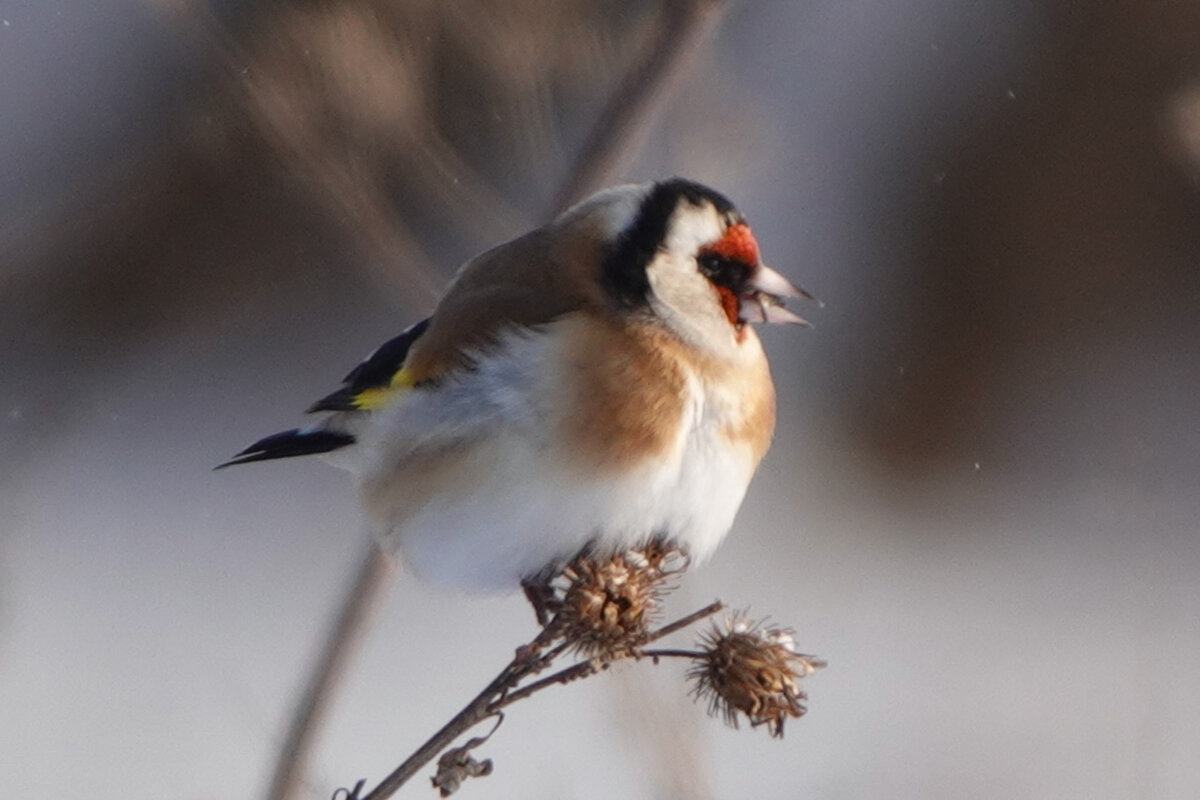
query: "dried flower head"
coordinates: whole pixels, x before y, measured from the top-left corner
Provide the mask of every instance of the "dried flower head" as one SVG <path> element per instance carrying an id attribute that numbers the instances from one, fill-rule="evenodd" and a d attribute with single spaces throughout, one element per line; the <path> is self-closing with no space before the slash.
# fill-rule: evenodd
<path id="1" fill-rule="evenodd" d="M 653 541 L 641 548 L 603 556 L 581 554 L 564 567 L 553 583 L 556 596 L 554 624 L 558 633 L 576 650 L 590 657 L 628 655 L 641 644 L 658 609 L 661 596 L 670 589 L 669 580 L 686 569 L 688 560 L 677 548 Z"/>
<path id="2" fill-rule="evenodd" d="M 700 644 L 701 653 L 687 675 L 693 682 L 693 695 L 707 700 L 710 714 L 721 715 L 730 726 L 738 728 L 738 713 L 745 714 L 753 728 L 765 724 L 773 737 L 781 737 L 787 717 L 801 717 L 806 711 L 803 701 L 808 698 L 798 685 L 798 681 L 826 665 L 822 660 L 795 652 L 792 630 L 766 626 L 761 622 L 751 622 L 742 614 L 734 614 L 703 635 Z"/>

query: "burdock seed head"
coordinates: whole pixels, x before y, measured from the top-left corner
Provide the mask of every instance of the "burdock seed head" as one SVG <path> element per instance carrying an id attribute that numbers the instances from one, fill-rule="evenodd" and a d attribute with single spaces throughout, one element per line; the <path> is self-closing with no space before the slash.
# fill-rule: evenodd
<path id="1" fill-rule="evenodd" d="M 730 726 L 737 728 L 739 715 L 744 713 L 753 728 L 765 724 L 773 737 L 781 737 L 787 717 L 801 717 L 806 711 L 803 701 L 808 698 L 798 685 L 799 681 L 825 665 L 820 659 L 795 652 L 791 630 L 748 621 L 744 614 L 734 614 L 702 636 L 699 654 L 688 674 L 693 683 L 693 695 L 707 701 L 709 714 L 722 716 Z"/>
<path id="2" fill-rule="evenodd" d="M 661 597 L 671 588 L 668 584 L 671 578 L 686 569 L 687 561 L 678 549 L 653 541 L 642 548 L 600 556 L 584 554 L 571 561 L 552 583 L 559 598 L 553 623 L 562 637 L 576 650 L 590 657 L 622 656 L 632 653 L 642 642 L 658 610 Z"/>

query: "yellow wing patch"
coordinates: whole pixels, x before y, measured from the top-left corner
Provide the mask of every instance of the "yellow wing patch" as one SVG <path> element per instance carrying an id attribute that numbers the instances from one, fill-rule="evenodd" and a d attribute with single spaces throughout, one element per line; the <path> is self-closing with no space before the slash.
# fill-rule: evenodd
<path id="1" fill-rule="evenodd" d="M 407 368 L 402 368 L 394 374 L 386 387 L 376 387 L 367 389 L 355 395 L 352 402 L 355 408 L 361 410 L 376 410 L 383 407 L 401 392 L 415 386 L 415 381 Z"/>

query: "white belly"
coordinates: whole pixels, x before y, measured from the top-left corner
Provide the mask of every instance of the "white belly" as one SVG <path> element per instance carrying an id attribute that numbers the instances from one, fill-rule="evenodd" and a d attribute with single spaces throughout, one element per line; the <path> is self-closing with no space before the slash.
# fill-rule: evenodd
<path id="1" fill-rule="evenodd" d="M 559 442 L 546 441 L 545 411 L 535 399 L 545 397 L 539 336 L 514 344 L 512 359 L 483 365 L 474 373 L 425 397 L 414 396 L 382 414 L 377 422 L 383 444 L 375 449 L 363 477 L 366 500 L 385 544 L 421 577 L 438 584 L 471 592 L 514 591 L 523 579 L 573 556 L 588 543 L 606 549 L 626 549 L 660 535 L 678 542 L 697 563 L 708 558 L 728 532 L 756 466 L 749 448 L 732 446 L 719 432 L 721 418 L 701 387 L 694 381 L 682 431 L 671 450 L 623 474 L 596 474 L 579 469 Z M 436 430 L 422 439 L 418 431 Z M 421 442 L 431 454 L 420 455 Z"/>

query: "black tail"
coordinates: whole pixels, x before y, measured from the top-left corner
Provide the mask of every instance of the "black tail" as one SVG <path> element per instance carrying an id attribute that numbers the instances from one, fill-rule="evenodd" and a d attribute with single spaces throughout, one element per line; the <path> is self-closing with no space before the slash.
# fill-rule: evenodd
<path id="1" fill-rule="evenodd" d="M 355 438 L 349 434 L 315 428 L 289 430 L 263 438 L 237 454 L 230 460 L 214 468 L 221 469 L 229 466 L 254 462 L 327 452 L 355 443 Z"/>

